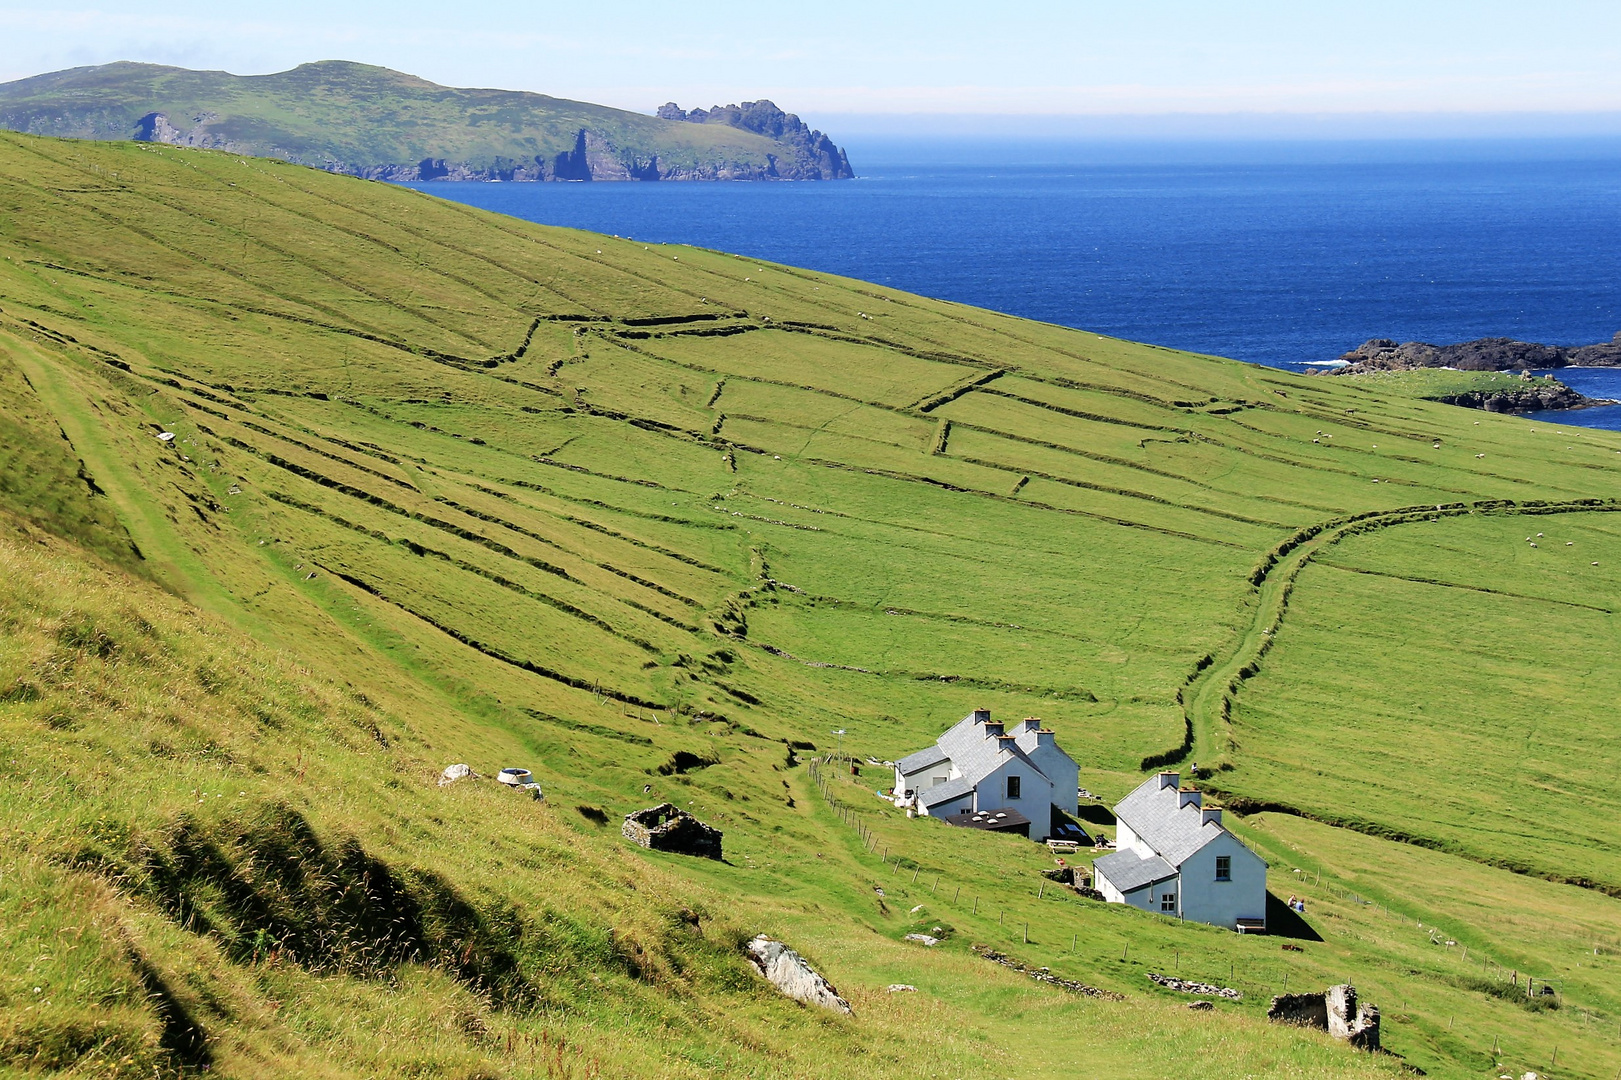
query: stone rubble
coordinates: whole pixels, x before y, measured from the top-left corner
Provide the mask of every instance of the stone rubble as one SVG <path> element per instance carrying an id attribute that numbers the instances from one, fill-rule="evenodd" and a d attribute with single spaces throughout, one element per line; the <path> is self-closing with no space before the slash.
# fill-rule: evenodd
<path id="1" fill-rule="evenodd" d="M 1074 993 L 1110 1000 L 1124 1000 L 1126 996 L 1053 975 L 1048 968 L 1031 968 L 1009 956 L 984 945 L 976 944 L 971 948 L 983 958 L 1026 975 L 1035 980 L 1054 985 Z"/>
<path id="2" fill-rule="evenodd" d="M 1172 990 L 1187 993 L 1222 997 L 1233 1000 L 1241 1000 L 1241 993 L 1235 989 L 1215 986 L 1211 984 L 1168 977 L 1150 972 L 1147 977 L 1157 984 Z"/>

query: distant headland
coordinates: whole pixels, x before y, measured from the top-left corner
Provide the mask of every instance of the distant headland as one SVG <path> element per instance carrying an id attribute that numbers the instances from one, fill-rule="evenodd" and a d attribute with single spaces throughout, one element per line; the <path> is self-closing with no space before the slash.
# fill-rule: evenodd
<path id="1" fill-rule="evenodd" d="M 668 103 L 654 116 L 533 93 L 446 87 L 390 69 L 343 61 L 325 61 L 274 74 L 252 76 L 125 62 L 71 69 L 0 84 L 0 128 L 60 137 L 157 142 L 275 158 L 368 179 L 399 181 L 459 180 L 517 182 L 627 180 L 828 180 L 854 177 L 846 154 L 829 137 L 766 100 L 688 111 Z"/>

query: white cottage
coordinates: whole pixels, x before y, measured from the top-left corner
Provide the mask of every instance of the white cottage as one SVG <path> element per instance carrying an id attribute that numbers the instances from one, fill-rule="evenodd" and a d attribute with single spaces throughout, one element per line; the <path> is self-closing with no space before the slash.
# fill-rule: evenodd
<path id="1" fill-rule="evenodd" d="M 1078 810 L 1078 766 L 1056 743 L 1054 732 L 1029 718 L 1010 731 L 992 720 L 988 709 L 976 709 L 941 736 L 936 745 L 909 755 L 896 763 L 894 792 L 897 805 L 913 806 L 920 815 L 948 818 L 961 814 L 971 815 L 961 821 L 982 828 L 999 813 L 1007 823 L 1027 819 L 1030 839 L 1044 840 L 1052 833 L 1053 807 L 1073 816 Z"/>
<path id="2" fill-rule="evenodd" d="M 1115 852 L 1094 861 L 1096 887 L 1106 900 L 1244 932 L 1265 930 L 1267 864 L 1223 826 L 1221 808 L 1203 805 L 1201 792 L 1179 785 L 1179 773 L 1164 771 L 1142 784 L 1114 808 L 1118 826 Z"/>

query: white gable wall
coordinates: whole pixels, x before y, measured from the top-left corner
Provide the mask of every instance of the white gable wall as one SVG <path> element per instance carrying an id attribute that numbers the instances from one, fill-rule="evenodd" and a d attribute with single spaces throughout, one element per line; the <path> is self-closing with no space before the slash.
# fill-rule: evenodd
<path id="1" fill-rule="evenodd" d="M 1004 762 L 980 781 L 975 790 L 974 811 L 1011 809 L 1018 811 L 1030 820 L 1030 839 L 1040 841 L 1046 839 L 1050 833 L 1052 793 L 1052 783 L 1039 772 L 1015 757 Z M 1020 794 L 1018 798 L 1007 798 L 1009 777 L 1019 777 Z"/>
<path id="2" fill-rule="evenodd" d="M 1051 732 L 1028 728 L 1028 721 L 1025 729 L 1020 730 L 1017 741 L 1018 745 L 1051 782 L 1052 794 L 1051 803 L 1072 816 L 1078 812 L 1078 765 L 1059 748 Z"/>
<path id="3" fill-rule="evenodd" d="M 1184 919 L 1235 929 L 1239 918 L 1264 920 L 1266 912 L 1266 862 L 1229 833 L 1224 832 L 1184 860 L 1179 868 L 1182 883 L 1181 912 Z M 1231 881 L 1216 881 L 1216 859 L 1219 855 L 1231 858 Z"/>

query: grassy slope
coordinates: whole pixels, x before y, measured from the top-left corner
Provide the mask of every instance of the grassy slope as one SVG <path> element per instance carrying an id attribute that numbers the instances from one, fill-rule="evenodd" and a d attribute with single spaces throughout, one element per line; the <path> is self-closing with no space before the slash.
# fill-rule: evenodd
<path id="1" fill-rule="evenodd" d="M 656 154 L 666 169 L 722 160 L 764 166 L 768 154 L 784 152 L 774 140 L 735 128 L 678 122 L 587 103 L 523 92 L 449 88 L 384 68 L 330 60 L 271 75 L 249 76 L 127 63 L 53 73 L 0 86 L 0 114 L 6 126 L 45 134 L 95 138 L 129 138 L 140 118 L 154 111 L 167 114 L 183 127 L 203 112 L 224 117 L 208 129 L 234 146 L 314 164 L 334 160 L 360 165 L 409 164 L 431 157 L 489 167 L 497 161 L 527 160 L 574 149 L 576 133 L 587 127 L 643 163 Z"/>
<path id="2" fill-rule="evenodd" d="M 208 828 L 256 858 L 278 829 L 246 830 L 294 792 L 293 809 L 333 846 L 352 836 L 406 878 L 432 867 L 490 923 L 528 981 L 559 999 L 543 1012 L 484 988 L 456 1030 L 434 1028 L 418 1040 L 359 1032 L 353 1006 L 381 993 L 400 1011 L 391 1031 L 421 1027 L 414 1018 L 480 985 L 444 962 L 422 967 L 265 967 L 235 940 L 208 874 L 180 882 L 215 909 L 215 935 L 117 875 L 121 889 L 72 892 L 84 872 L 65 868 L 67 824 L 27 842 L 28 822 L 55 819 L 44 783 L 7 786 L 8 852 L 67 896 L 101 904 L 164 972 L 197 972 L 175 999 L 217 1035 L 218 1068 L 248 1075 L 256 1062 L 331 1058 L 343 1070 L 374 1054 L 415 1054 L 425 1068 L 561 1074 L 494 1062 L 480 1027 L 567 1035 L 619 1071 L 672 1074 L 860 1069 L 854 1051 L 900 1053 L 923 1029 L 964 1033 L 939 1056 L 962 1075 L 1042 1070 L 1054 1060 L 1172 1065 L 1206 1040 L 1223 1039 L 1217 1075 L 1386 1068 L 1258 1023 L 1265 995 L 1352 975 L 1390 1001 L 1447 999 L 1473 1031 L 1534 1046 L 1548 1036 L 1581 1071 L 1608 1076 L 1621 1061 L 1576 1009 L 1614 1018 L 1621 1006 L 1601 981 L 1568 986 L 1569 1007 L 1551 1015 L 1460 992 L 1446 954 L 1373 926 L 1281 953 L 1275 943 L 1164 923 L 1154 916 L 1037 898 L 1038 850 L 905 820 L 851 784 L 839 794 L 880 838 L 872 852 L 790 766 L 783 740 L 826 744 L 834 726 L 858 754 L 894 757 L 974 706 L 1045 716 L 1083 767 L 1083 784 L 1113 797 L 1137 781 L 1139 762 L 1179 745 L 1185 699 L 1219 703 L 1225 685 L 1183 687 L 1205 655 L 1224 679 L 1284 610 L 1275 650 L 1235 713 L 1236 752 L 1223 729 L 1192 708 L 1204 749 L 1236 766 L 1219 784 L 1256 799 L 1447 844 L 1475 859 L 1446 864 L 1531 913 L 1615 901 L 1571 886 L 1517 879 L 1485 861 L 1562 877 L 1572 849 L 1468 825 L 1498 821 L 1503 775 L 1518 748 L 1479 768 L 1479 746 L 1437 736 L 1415 709 L 1379 734 L 1419 763 L 1406 771 L 1364 752 L 1369 740 L 1333 756 L 1325 725 L 1301 722 L 1299 698 L 1362 693 L 1429 701 L 1446 669 L 1471 696 L 1477 728 L 1521 737 L 1519 699 L 1487 693 L 1498 673 L 1416 618 L 1413 666 L 1394 679 L 1374 649 L 1332 649 L 1338 625 L 1374 626 L 1425 592 L 1395 600 L 1380 591 L 1396 578 L 1344 572 L 1348 559 L 1410 576 L 1483 574 L 1484 587 L 1528 595 L 1577 590 L 1588 607 L 1549 603 L 1542 624 L 1553 663 L 1561 643 L 1609 624 L 1611 578 L 1571 566 L 1559 582 L 1400 538 L 1424 528 L 1488 546 L 1514 506 L 1340 538 L 1331 528 L 1271 565 L 1266 552 L 1325 522 L 1402 508 L 1509 499 L 1515 504 L 1609 496 L 1621 444 L 1589 432 L 1569 451 L 1549 452 L 1551 432 L 1513 419 L 1089 335 L 688 247 L 661 248 L 498 219 L 417 194 L 263 161 L 150 146 L 0 140 L 0 350 L 26 376 L 4 400 L 7 421 L 48 432 L 53 417 L 106 497 L 73 488 L 80 509 L 35 523 L 116 554 L 120 528 L 148 555 L 136 568 L 227 623 L 295 656 L 331 698 L 298 736 L 255 740 L 244 704 L 258 688 L 210 706 L 190 674 L 144 683 L 136 665 L 112 668 L 131 684 L 76 723 L 54 728 L 44 701 L 0 705 L 7 742 L 39 766 L 112 752 L 136 792 L 107 813 L 107 859 L 170 844 L 192 789 L 155 744 L 179 744 L 115 722 L 121 696 L 169 686 L 197 701 L 198 745 L 248 741 L 261 785 L 242 805 L 208 805 Z M 654 1002 L 673 1035 L 626 1044 L 643 1006 L 578 982 L 552 989 L 544 911 L 571 911 L 581 942 L 626 918 L 647 926 L 649 951 L 689 980 L 664 995 L 609 950 L 567 961 Z M 824 1022 L 783 1006 L 737 980 L 724 935 L 767 928 L 803 945 L 859 1004 L 856 1022 Z M 1585 820 L 1596 850 L 1613 841 L 1613 769 L 1593 690 L 1566 683 L 1558 733 L 1571 786 L 1544 785 L 1544 821 Z M 638 804 L 673 797 L 727 830 L 728 865 L 631 853 L 574 807 L 602 807 L 611 821 Z M 485 788 L 441 794 L 430 784 L 438 767 L 469 759 L 481 771 L 522 763 L 551 794 L 531 826 L 546 838 L 550 871 L 505 873 L 490 860 L 520 859 L 513 821 Z M 1347 879 L 1380 859 L 1448 857 L 1287 819 L 1249 834 L 1279 866 L 1318 865 Z M 1480 1039 L 1445 1036 L 1431 1007 L 1401 1010 L 1386 1042 L 1443 1075 L 1473 1075 L 1492 1064 Z M 1474 953 L 1549 975 L 1568 961 L 1565 936 L 1507 914 L 1471 927 Z M 1242 982 L 1234 1030 L 1148 992 L 1143 970 L 1190 970 Z M 7 601 L 35 650 L 96 597 L 149 586 L 35 586 Z M 1131 996 L 1127 1003 L 1075 1002 L 994 970 L 967 953 L 973 939 Z M 334 717 L 374 708 L 389 745 L 350 737 L 316 754 Z M 250 791 L 246 753 L 199 757 L 224 791 Z M 958 932 L 925 959 L 897 939 L 938 919 Z M 687 941 L 672 905 L 707 909 L 718 922 L 706 945 Z M 608 878 L 657 875 L 658 898 L 627 897 Z M 1425 887 L 1400 894 L 1410 918 L 1446 901 Z M 716 763 L 685 775 L 659 772 L 678 750 Z M 58 547 L 29 573 L 47 582 L 74 559 Z M 1566 515 L 1595 545 L 1609 514 Z M 1454 612 L 1487 637 L 1498 610 Z M 7 659 L 17 680 L 38 664 L 21 644 Z M 1447 777 L 1449 800 L 1438 811 L 1424 784 Z M 107 963 L 108 977 L 140 980 L 139 965 Z M 917 998 L 882 993 L 890 982 L 915 983 Z"/>
<path id="3" fill-rule="evenodd" d="M 1518 373 L 1490 371 L 1465 371 L 1446 369 L 1415 369 L 1400 371 L 1378 371 L 1349 376 L 1366 386 L 1387 393 L 1435 399 L 1459 396 L 1470 393 L 1488 394 L 1526 390 L 1555 389 L 1562 385 L 1554 376 L 1540 376 L 1525 380 Z"/>

